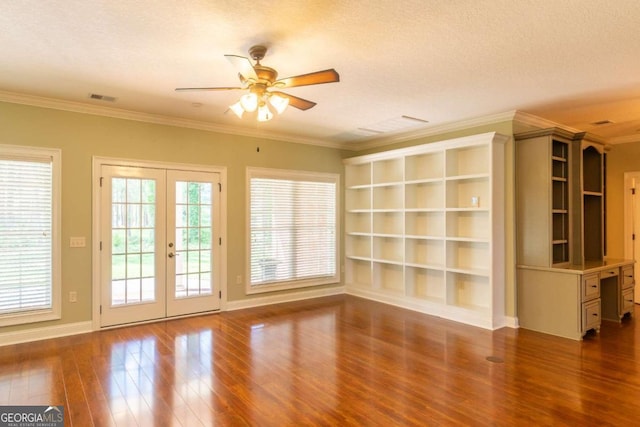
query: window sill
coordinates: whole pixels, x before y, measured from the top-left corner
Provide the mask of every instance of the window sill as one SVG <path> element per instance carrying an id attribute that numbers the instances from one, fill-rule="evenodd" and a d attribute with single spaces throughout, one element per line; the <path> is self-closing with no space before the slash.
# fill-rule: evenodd
<path id="1" fill-rule="evenodd" d="M 41 311 L 33 311 L 18 313 L 7 314 L 0 316 L 0 327 L 9 326 L 20 325 L 24 324 L 42 322 L 61 319 L 61 315 L 51 310 L 43 310 Z"/>

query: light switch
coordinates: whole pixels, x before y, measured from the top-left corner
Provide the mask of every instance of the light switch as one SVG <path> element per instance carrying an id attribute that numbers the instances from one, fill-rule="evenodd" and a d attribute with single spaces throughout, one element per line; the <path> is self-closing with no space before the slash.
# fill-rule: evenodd
<path id="1" fill-rule="evenodd" d="M 86 245 L 85 237 L 71 237 L 70 240 L 70 247 L 73 248 L 78 248 L 85 247 Z"/>

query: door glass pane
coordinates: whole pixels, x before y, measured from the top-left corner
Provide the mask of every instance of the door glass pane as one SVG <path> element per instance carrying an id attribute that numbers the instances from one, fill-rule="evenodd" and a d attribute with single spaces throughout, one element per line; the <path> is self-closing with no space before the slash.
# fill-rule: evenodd
<path id="1" fill-rule="evenodd" d="M 142 247 L 142 251 L 146 253 L 154 251 L 155 237 L 155 230 L 151 229 L 141 229 L 142 235 L 142 241 L 141 243 Z"/>
<path id="2" fill-rule="evenodd" d="M 127 253 L 136 253 L 136 254 L 140 253 L 141 243 L 141 229 L 128 229 L 127 232 Z"/>
<path id="3" fill-rule="evenodd" d="M 155 301 L 155 214 L 156 192 L 155 180 L 149 179 L 125 178 L 112 178 L 112 215 L 111 300 L 113 306 Z"/>
<path id="4" fill-rule="evenodd" d="M 211 272 L 212 200 L 212 183 L 187 182 L 176 182 L 176 257 L 175 298 L 181 298 L 212 294 Z"/>
<path id="5" fill-rule="evenodd" d="M 187 203 L 187 187 L 188 183 L 186 182 L 176 182 L 176 203 L 182 205 Z"/>
<path id="6" fill-rule="evenodd" d="M 200 276 L 200 283 L 201 289 L 203 293 L 211 293 L 212 291 L 211 287 L 212 287 L 211 277 L 211 273 L 202 273 Z"/>
<path id="7" fill-rule="evenodd" d="M 126 179 L 122 178 L 112 178 L 112 203 L 124 203 L 126 200 Z"/>
<path id="8" fill-rule="evenodd" d="M 187 248 L 188 234 L 187 235 L 188 230 L 185 228 L 177 228 L 176 231 L 176 250 L 178 251 L 182 251 L 186 249 Z"/>
<path id="9" fill-rule="evenodd" d="M 126 235 L 125 230 L 112 230 L 112 254 L 121 254 L 125 253 L 125 248 L 124 244 L 126 240 Z"/>
<path id="10" fill-rule="evenodd" d="M 142 228 L 153 228 L 155 224 L 155 206 L 148 204 L 142 204 Z"/>

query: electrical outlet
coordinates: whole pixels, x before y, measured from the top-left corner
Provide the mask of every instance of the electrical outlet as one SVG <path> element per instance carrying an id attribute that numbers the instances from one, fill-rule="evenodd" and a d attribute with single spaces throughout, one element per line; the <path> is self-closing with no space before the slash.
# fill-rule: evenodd
<path id="1" fill-rule="evenodd" d="M 73 248 L 78 248 L 85 247 L 86 245 L 85 237 L 71 237 L 70 240 L 70 247 Z"/>
<path id="2" fill-rule="evenodd" d="M 242 277 L 241 275 L 237 275 L 236 280 L 236 284 L 238 285 L 242 284 Z"/>
<path id="3" fill-rule="evenodd" d="M 75 291 L 70 291 L 69 294 L 69 302 L 74 303 L 78 302 L 77 301 L 77 292 Z"/>

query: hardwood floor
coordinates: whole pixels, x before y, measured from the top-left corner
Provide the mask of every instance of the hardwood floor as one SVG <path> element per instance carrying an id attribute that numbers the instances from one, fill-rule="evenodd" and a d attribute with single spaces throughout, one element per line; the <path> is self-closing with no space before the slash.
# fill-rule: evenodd
<path id="1" fill-rule="evenodd" d="M 619 323 L 605 322 L 600 333 L 578 342 L 525 330 L 504 329 L 492 332 L 349 296 L 338 296 L 131 327 L 19 345 L 0 347 L 0 405 L 65 405 L 65 426 L 288 426 L 505 425 L 633 425 L 640 420 L 640 328 L 635 317 Z"/>

